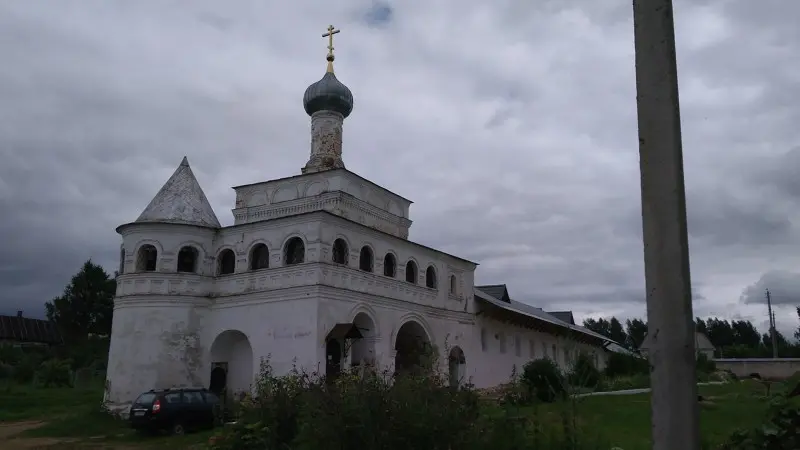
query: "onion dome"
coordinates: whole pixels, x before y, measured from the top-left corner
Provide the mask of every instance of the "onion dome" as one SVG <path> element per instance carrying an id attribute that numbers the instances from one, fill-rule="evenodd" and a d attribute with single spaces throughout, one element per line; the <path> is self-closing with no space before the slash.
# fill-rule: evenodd
<path id="1" fill-rule="evenodd" d="M 304 109 L 309 116 L 316 112 L 326 110 L 338 112 L 345 118 L 352 112 L 354 99 L 350 89 L 338 80 L 333 72 L 331 63 L 329 69 L 322 78 L 322 79 L 312 84 L 306 89 L 303 100 Z M 329 64 L 333 59 L 329 58 Z"/>

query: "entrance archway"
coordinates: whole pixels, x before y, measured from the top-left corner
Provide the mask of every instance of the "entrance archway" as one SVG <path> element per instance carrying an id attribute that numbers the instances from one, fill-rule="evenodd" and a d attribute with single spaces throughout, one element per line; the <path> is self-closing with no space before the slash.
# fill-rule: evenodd
<path id="1" fill-rule="evenodd" d="M 209 390 L 224 391 L 230 394 L 249 391 L 253 381 L 254 372 L 252 348 L 246 335 L 239 330 L 228 330 L 219 334 L 214 341 L 210 349 L 211 363 L 211 376 Z"/>
<path id="2" fill-rule="evenodd" d="M 450 350 L 448 361 L 449 359 L 449 383 L 451 387 L 458 387 L 462 385 L 464 381 L 466 370 L 466 362 L 463 350 L 460 347 L 456 346 Z"/>
<path id="3" fill-rule="evenodd" d="M 395 361 L 395 372 L 398 375 L 411 374 L 417 374 L 430 369 L 430 367 L 426 367 L 432 348 L 429 336 L 421 324 L 412 320 L 403 324 L 398 331 L 394 348 L 396 352 Z"/>
<path id="4" fill-rule="evenodd" d="M 361 334 L 362 338 L 353 341 L 351 352 L 351 367 L 372 366 L 376 365 L 375 356 L 375 348 L 376 326 L 372 318 L 364 312 L 359 312 L 353 320 L 353 323 Z"/>

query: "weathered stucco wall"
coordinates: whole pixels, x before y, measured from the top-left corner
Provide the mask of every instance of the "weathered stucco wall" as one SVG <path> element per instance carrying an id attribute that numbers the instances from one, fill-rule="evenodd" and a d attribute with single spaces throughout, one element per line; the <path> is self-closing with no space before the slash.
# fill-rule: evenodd
<path id="1" fill-rule="evenodd" d="M 722 370 L 729 370 L 738 377 L 747 377 L 754 373 L 758 373 L 763 379 L 785 379 L 790 377 L 800 371 L 800 358 L 780 358 L 776 359 L 768 358 L 747 358 L 745 359 L 714 359 L 717 369 Z"/>
<path id="2" fill-rule="evenodd" d="M 566 359 L 565 349 L 569 352 L 571 361 L 580 351 L 592 355 L 597 355 L 597 367 L 602 370 L 606 365 L 607 353 L 599 347 L 525 328 L 512 325 L 483 317 L 480 317 L 473 328 L 473 333 L 477 351 L 472 360 L 478 362 L 474 374 L 473 383 L 478 387 L 489 387 L 508 382 L 515 367 L 518 374 L 526 363 L 532 360 L 546 357 L 554 360 L 562 371 L 571 370 L 571 362 Z M 473 367 L 467 354 L 468 371 Z M 555 345 L 555 356 L 553 353 Z"/>
<path id="3" fill-rule="evenodd" d="M 105 401 L 110 408 L 116 410 L 127 410 L 133 400 L 141 393 L 151 389 L 185 386 L 205 386 L 205 350 L 202 344 L 201 335 L 206 319 L 207 309 L 202 306 L 207 303 L 207 299 L 189 297 L 178 299 L 170 297 L 157 296 L 148 298 L 130 297 L 115 300 L 107 374 Z"/>
<path id="4" fill-rule="evenodd" d="M 255 293 L 218 301 L 212 308 L 212 314 L 204 334 L 204 343 L 210 348 L 214 346 L 214 341 L 225 332 L 233 330 L 241 332 L 246 336 L 252 350 L 252 363 L 249 385 L 259 372 L 262 359 L 268 360 L 275 374 L 282 375 L 288 373 L 296 363 L 299 367 L 314 368 L 318 362 L 316 350 L 317 334 L 316 297 L 313 292 L 313 288 L 296 288 L 274 293 Z M 210 368 L 206 378 L 210 378 Z"/>

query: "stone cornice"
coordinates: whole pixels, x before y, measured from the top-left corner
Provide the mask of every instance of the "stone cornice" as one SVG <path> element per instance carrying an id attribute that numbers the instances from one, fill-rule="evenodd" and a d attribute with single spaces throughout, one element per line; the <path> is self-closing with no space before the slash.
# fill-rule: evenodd
<path id="1" fill-rule="evenodd" d="M 406 239 L 408 235 L 408 228 L 413 224 L 411 220 L 401 217 L 342 191 L 329 191 L 318 195 L 272 204 L 263 205 L 252 207 L 243 207 L 232 210 L 236 223 L 240 225 L 249 223 L 299 215 L 317 211 L 326 211 L 369 227 L 365 222 L 364 216 L 371 217 L 374 222 L 387 224 L 384 226 L 376 225 L 382 231 Z"/>
<path id="2" fill-rule="evenodd" d="M 132 308 L 143 308 L 148 307 L 157 308 L 180 307 L 207 307 L 211 305 L 211 300 L 205 297 L 174 296 L 154 295 L 136 296 L 118 297 L 114 299 L 114 311 L 121 309 Z"/>

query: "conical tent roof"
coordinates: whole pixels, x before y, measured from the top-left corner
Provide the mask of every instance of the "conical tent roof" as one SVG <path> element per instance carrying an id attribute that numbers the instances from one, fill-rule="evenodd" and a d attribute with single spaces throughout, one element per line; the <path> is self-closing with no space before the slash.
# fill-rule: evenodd
<path id="1" fill-rule="evenodd" d="M 189 166 L 188 160 L 185 156 L 179 166 L 140 215 L 136 222 L 161 222 L 185 224 L 217 228 L 221 226 L 208 200 Z"/>

